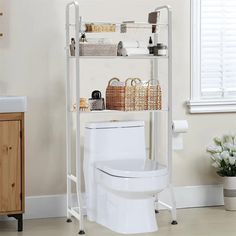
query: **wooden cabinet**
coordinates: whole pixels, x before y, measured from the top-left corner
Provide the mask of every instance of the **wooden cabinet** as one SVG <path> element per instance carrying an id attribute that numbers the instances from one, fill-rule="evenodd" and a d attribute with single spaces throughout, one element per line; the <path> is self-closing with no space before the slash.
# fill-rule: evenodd
<path id="1" fill-rule="evenodd" d="M 25 199 L 24 182 L 24 113 L 11 113 L 7 114 L 0 114 L 0 215 L 7 215 L 10 217 L 15 217 L 18 221 L 18 231 L 22 231 L 22 215 L 24 212 Z"/>

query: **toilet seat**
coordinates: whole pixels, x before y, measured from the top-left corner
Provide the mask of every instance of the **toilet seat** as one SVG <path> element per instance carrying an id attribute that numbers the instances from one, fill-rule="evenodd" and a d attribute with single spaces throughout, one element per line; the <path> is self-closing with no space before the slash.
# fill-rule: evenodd
<path id="1" fill-rule="evenodd" d="M 158 193 L 166 187 L 168 183 L 168 172 L 167 167 L 159 164 L 155 161 L 140 159 L 130 159 L 128 160 L 123 159 L 117 160 L 103 161 L 95 163 L 95 181 L 107 189 L 124 193 L 127 193 L 127 196 L 131 196 L 132 193 L 134 193 L 133 197 L 137 199 L 137 193 L 139 193 L 139 197 L 144 197 L 142 196 Z"/>
<path id="2" fill-rule="evenodd" d="M 107 174 L 115 177 L 126 178 L 149 178 L 167 175 L 168 171 L 166 166 L 160 164 L 156 161 L 147 159 L 131 159 L 125 160 L 120 159 L 122 160 L 113 160 L 97 162 L 95 165 L 96 169 L 97 169 Z"/>

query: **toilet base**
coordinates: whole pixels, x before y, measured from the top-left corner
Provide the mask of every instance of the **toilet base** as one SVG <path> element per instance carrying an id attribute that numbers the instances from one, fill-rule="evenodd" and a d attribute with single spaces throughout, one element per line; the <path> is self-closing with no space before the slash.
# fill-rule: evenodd
<path id="1" fill-rule="evenodd" d="M 155 198 L 152 196 L 144 196 L 141 198 L 134 198 L 135 194 L 130 197 L 126 195 L 119 195 L 116 193 L 111 192 L 103 187 L 104 186 L 97 185 L 97 207 L 96 211 L 97 213 L 96 218 L 96 222 L 118 233 L 129 234 L 143 233 L 154 232 L 158 230 L 156 219 L 154 206 L 154 202 Z"/>

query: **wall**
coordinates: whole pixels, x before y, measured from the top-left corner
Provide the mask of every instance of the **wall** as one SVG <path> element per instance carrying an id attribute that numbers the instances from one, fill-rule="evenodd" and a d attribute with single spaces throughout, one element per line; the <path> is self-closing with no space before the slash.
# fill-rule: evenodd
<path id="1" fill-rule="evenodd" d="M 64 9 L 68 1 L 62 0 L 20 0 L 0 0 L 0 8 L 2 7 L 5 15 L 0 26 L 5 35 L 0 41 L 0 95 L 28 95 L 28 111 L 26 115 L 26 188 L 28 196 L 56 194 L 65 193 L 66 187 L 65 168 L 66 164 L 65 153 L 65 53 Z M 205 148 L 214 136 L 229 132 L 236 129 L 235 114 L 201 115 L 189 115 L 184 104 L 190 98 L 190 0 L 148 0 L 121 0 L 117 1 L 99 0 L 80 0 L 81 8 L 81 13 L 91 19 L 107 19 L 116 20 L 129 19 L 146 20 L 147 12 L 153 10 L 157 5 L 170 4 L 173 8 L 173 101 L 174 119 L 187 119 L 190 127 L 189 131 L 184 137 L 184 151 L 174 152 L 174 186 L 184 186 L 214 184 L 219 182 L 205 154 Z M 116 67 L 106 60 L 97 64 L 93 62 L 84 62 L 82 74 L 86 80 L 82 91 L 87 97 L 90 92 L 85 92 L 87 88 L 97 87 L 104 88 L 108 79 L 116 73 L 123 78 L 131 76 L 133 72 L 128 68 L 133 67 L 137 74 L 144 77 L 148 69 L 148 62 L 142 62 L 142 67 L 138 66 L 137 62 L 133 64 L 124 64 L 118 63 Z M 98 117 L 103 120 L 106 117 Z"/>

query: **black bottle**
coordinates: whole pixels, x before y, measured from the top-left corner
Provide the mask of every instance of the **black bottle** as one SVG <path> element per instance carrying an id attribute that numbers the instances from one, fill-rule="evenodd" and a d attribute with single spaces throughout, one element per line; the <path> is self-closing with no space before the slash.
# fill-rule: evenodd
<path id="1" fill-rule="evenodd" d="M 75 56 L 75 39 L 73 38 L 71 38 L 70 51 L 71 56 Z"/>
<path id="2" fill-rule="evenodd" d="M 149 50 L 149 54 L 153 54 L 154 52 L 154 47 L 152 39 L 152 38 L 150 35 L 148 48 Z"/>

